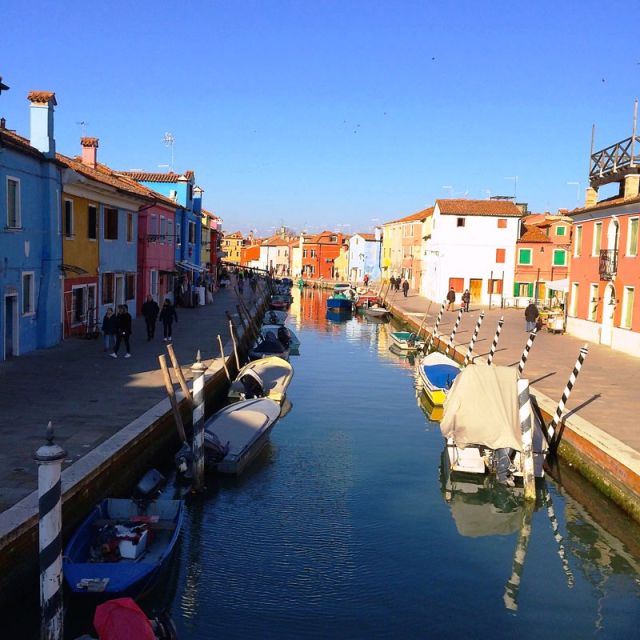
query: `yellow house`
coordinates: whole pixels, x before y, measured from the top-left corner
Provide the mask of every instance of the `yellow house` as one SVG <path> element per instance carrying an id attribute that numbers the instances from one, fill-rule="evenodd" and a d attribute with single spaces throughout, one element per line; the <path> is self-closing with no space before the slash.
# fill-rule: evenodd
<path id="1" fill-rule="evenodd" d="M 334 267 L 335 279 L 339 281 L 348 281 L 348 275 L 349 253 L 348 237 L 345 236 L 344 243 L 340 248 L 340 255 L 334 259 Z"/>
<path id="2" fill-rule="evenodd" d="M 245 243 L 241 232 L 237 231 L 230 234 L 225 234 L 222 243 L 222 249 L 225 254 L 224 260 L 231 263 L 240 264 L 241 260 L 241 249 Z"/>

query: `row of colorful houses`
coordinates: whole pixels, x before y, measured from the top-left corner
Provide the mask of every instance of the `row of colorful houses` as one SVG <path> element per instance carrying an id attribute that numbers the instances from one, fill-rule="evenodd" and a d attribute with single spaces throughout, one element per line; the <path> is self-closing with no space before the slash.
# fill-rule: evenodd
<path id="1" fill-rule="evenodd" d="M 55 93 L 34 90 L 27 95 L 30 103 L 30 138 L 23 137 L 8 127 L 5 118 L 0 119 L 0 211 L 5 223 L 0 228 L 0 285 L 2 309 L 0 317 L 0 357 L 4 359 L 54 345 L 67 336 L 94 332 L 108 307 L 126 304 L 134 318 L 148 294 L 158 300 L 182 294 L 198 282 L 214 279 L 220 254 L 221 219 L 202 208 L 202 190 L 196 186 L 193 170 L 182 174 L 117 171 L 98 161 L 99 139 L 83 136 L 78 157 L 67 156 L 57 152 L 54 131 Z"/>

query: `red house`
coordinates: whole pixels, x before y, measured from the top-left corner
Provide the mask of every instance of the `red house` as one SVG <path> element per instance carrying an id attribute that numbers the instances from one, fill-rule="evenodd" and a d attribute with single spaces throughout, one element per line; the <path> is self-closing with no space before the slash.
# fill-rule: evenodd
<path id="1" fill-rule="evenodd" d="M 324 231 L 320 233 L 312 236 L 305 236 L 303 239 L 302 252 L 302 270 L 303 276 L 307 278 L 331 280 L 335 279 L 335 270 L 334 261 L 340 254 L 340 249 L 343 243 L 343 238 L 342 234 L 329 231 Z"/>

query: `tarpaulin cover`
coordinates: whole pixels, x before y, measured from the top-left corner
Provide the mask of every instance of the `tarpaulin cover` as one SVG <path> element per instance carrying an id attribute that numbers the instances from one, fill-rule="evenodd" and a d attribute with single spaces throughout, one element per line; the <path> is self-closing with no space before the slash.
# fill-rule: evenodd
<path id="1" fill-rule="evenodd" d="M 155 640 L 155 635 L 145 613 L 140 608 L 131 598 L 117 598 L 97 606 L 94 618 L 94 626 L 99 635 L 100 640 Z"/>
<path id="2" fill-rule="evenodd" d="M 515 368 L 492 366 L 478 364 L 465 368 L 457 377 L 448 393 L 444 408 L 444 414 L 440 426 L 442 434 L 445 438 L 452 438 L 457 447 L 463 448 L 470 445 L 483 445 L 491 449 L 510 448 L 521 451 L 522 447 L 517 390 L 517 372 Z"/>

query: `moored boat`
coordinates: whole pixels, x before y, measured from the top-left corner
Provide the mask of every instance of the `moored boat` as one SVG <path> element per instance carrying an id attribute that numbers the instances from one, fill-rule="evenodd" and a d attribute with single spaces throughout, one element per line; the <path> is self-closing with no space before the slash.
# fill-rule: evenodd
<path id="1" fill-rule="evenodd" d="M 388 333 L 392 340 L 393 345 L 397 348 L 403 351 L 410 351 L 420 349 L 424 347 L 425 343 L 423 339 L 418 337 L 414 332 L 398 331 Z"/>
<path id="2" fill-rule="evenodd" d="M 267 443 L 269 433 L 280 415 L 280 405 L 269 398 L 261 398 L 240 401 L 223 408 L 206 421 L 205 428 L 205 456 L 207 463 L 220 473 L 227 474 L 240 475 L 246 467 L 260 452 Z"/>
<path id="3" fill-rule="evenodd" d="M 288 315 L 286 311 L 272 310 L 267 310 L 264 315 L 263 320 L 263 325 L 284 325 L 286 321 Z"/>
<path id="4" fill-rule="evenodd" d="M 417 367 L 418 375 L 423 385 L 425 393 L 434 406 L 442 406 L 446 398 L 448 392 L 455 379 L 460 372 L 460 365 L 450 358 L 439 352 L 433 352 L 423 357 Z"/>
<path id="5" fill-rule="evenodd" d="M 270 305 L 271 309 L 278 310 L 284 310 L 289 308 L 291 301 L 290 296 L 286 295 L 276 295 L 271 295 Z"/>
<path id="6" fill-rule="evenodd" d="M 265 337 L 269 331 L 273 332 L 276 336 L 279 342 L 287 349 L 289 349 L 290 353 L 298 352 L 301 344 L 299 339 L 293 331 L 293 330 L 286 326 L 280 325 L 273 325 L 263 324 L 260 330 L 263 337 Z"/>
<path id="7" fill-rule="evenodd" d="M 266 397 L 280 404 L 284 402 L 286 391 L 293 376 L 293 368 L 289 362 L 277 356 L 270 356 L 253 361 L 244 366 L 238 373 L 237 377 L 231 385 L 228 394 L 228 398 L 234 401 L 238 400 L 251 399 L 255 397 Z"/>
<path id="8" fill-rule="evenodd" d="M 336 293 L 327 299 L 326 303 L 328 309 L 352 310 L 353 306 L 353 299 L 349 297 L 342 293 Z"/>
<path id="9" fill-rule="evenodd" d="M 272 331 L 267 331 L 265 335 L 260 335 L 257 342 L 249 351 L 249 358 L 253 360 L 269 356 L 277 356 L 286 360 L 289 358 L 289 349 L 284 346 L 277 338 L 277 334 Z"/>
<path id="10" fill-rule="evenodd" d="M 390 313 L 387 309 L 381 306 L 374 306 L 368 307 L 364 307 L 364 312 L 368 317 L 381 318 L 385 318 Z"/>

